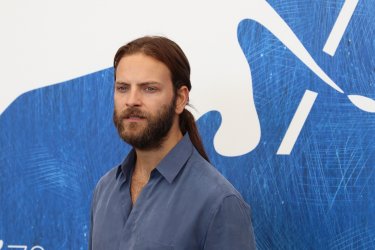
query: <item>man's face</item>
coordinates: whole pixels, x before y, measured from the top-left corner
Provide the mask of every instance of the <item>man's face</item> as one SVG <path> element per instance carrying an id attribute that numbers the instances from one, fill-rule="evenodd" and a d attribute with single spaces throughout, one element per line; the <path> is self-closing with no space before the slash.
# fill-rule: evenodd
<path id="1" fill-rule="evenodd" d="M 176 120 L 175 103 L 175 97 L 169 69 L 162 63 L 150 57 L 140 53 L 126 56 L 121 59 L 115 72 L 116 78 L 114 96 L 114 122 L 122 139 L 134 147 L 140 149 L 152 149 L 160 147 L 160 146 Z"/>

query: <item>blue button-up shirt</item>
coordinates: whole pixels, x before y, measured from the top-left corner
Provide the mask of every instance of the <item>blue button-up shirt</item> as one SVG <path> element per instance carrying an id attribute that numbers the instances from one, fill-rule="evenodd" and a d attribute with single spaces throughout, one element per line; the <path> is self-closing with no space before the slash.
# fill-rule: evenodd
<path id="1" fill-rule="evenodd" d="M 188 250 L 201 249 L 214 249 L 237 250 L 255 249 L 255 244 L 250 215 L 250 208 L 235 189 L 215 168 L 202 158 L 190 141 L 187 133 L 182 140 L 173 148 L 151 173 L 149 181 L 145 186 L 138 197 L 136 203 L 132 205 L 130 193 L 130 185 L 132 173 L 135 163 L 135 152 L 131 151 L 128 156 L 121 165 L 111 170 L 100 179 L 95 190 L 92 204 L 91 233 L 89 248 L 95 250 L 112 250 L 116 249 L 137 250 L 152 250 L 184 249 Z"/>

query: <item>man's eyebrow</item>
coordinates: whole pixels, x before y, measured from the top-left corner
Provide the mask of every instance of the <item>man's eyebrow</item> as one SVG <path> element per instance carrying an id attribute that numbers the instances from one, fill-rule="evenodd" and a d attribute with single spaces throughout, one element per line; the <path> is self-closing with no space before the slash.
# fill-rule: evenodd
<path id="1" fill-rule="evenodd" d="M 146 81 L 148 82 L 144 82 L 136 83 L 136 85 L 142 85 L 140 86 L 149 85 L 160 85 L 161 83 L 154 81 Z M 116 81 L 115 84 L 124 85 L 130 85 L 129 83 L 121 81 Z"/>
<path id="2" fill-rule="evenodd" d="M 115 84 L 124 85 L 130 85 L 128 83 L 120 81 L 116 81 Z"/>
<path id="3" fill-rule="evenodd" d="M 145 85 L 158 85 L 161 83 L 154 81 L 146 81 L 148 82 L 143 82 L 137 84 L 144 86 Z"/>

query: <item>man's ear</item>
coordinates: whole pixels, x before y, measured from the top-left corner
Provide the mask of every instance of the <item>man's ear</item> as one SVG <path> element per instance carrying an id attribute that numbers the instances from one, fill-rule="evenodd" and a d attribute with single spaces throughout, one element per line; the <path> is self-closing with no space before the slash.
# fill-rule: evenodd
<path id="1" fill-rule="evenodd" d="M 189 101 L 189 88 L 188 90 L 187 86 L 183 85 L 177 90 L 176 99 L 176 104 L 175 111 L 177 114 L 181 114 L 185 108 Z"/>

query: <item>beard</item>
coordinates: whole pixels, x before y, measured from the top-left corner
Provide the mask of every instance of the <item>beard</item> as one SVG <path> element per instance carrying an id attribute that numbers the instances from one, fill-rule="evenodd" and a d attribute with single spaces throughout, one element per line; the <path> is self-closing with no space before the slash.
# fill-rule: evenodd
<path id="1" fill-rule="evenodd" d="M 145 150 L 160 148 L 172 126 L 175 113 L 175 103 L 173 100 L 170 105 L 166 105 L 162 106 L 155 116 L 148 113 L 142 111 L 136 107 L 132 107 L 127 109 L 120 113 L 114 111 L 113 118 L 114 123 L 118 131 L 119 135 L 125 142 L 138 149 Z M 131 116 L 136 116 L 144 119 L 144 121 L 138 122 L 124 122 L 126 118 L 128 118 Z M 146 121 L 146 127 L 144 124 L 140 124 Z"/>

